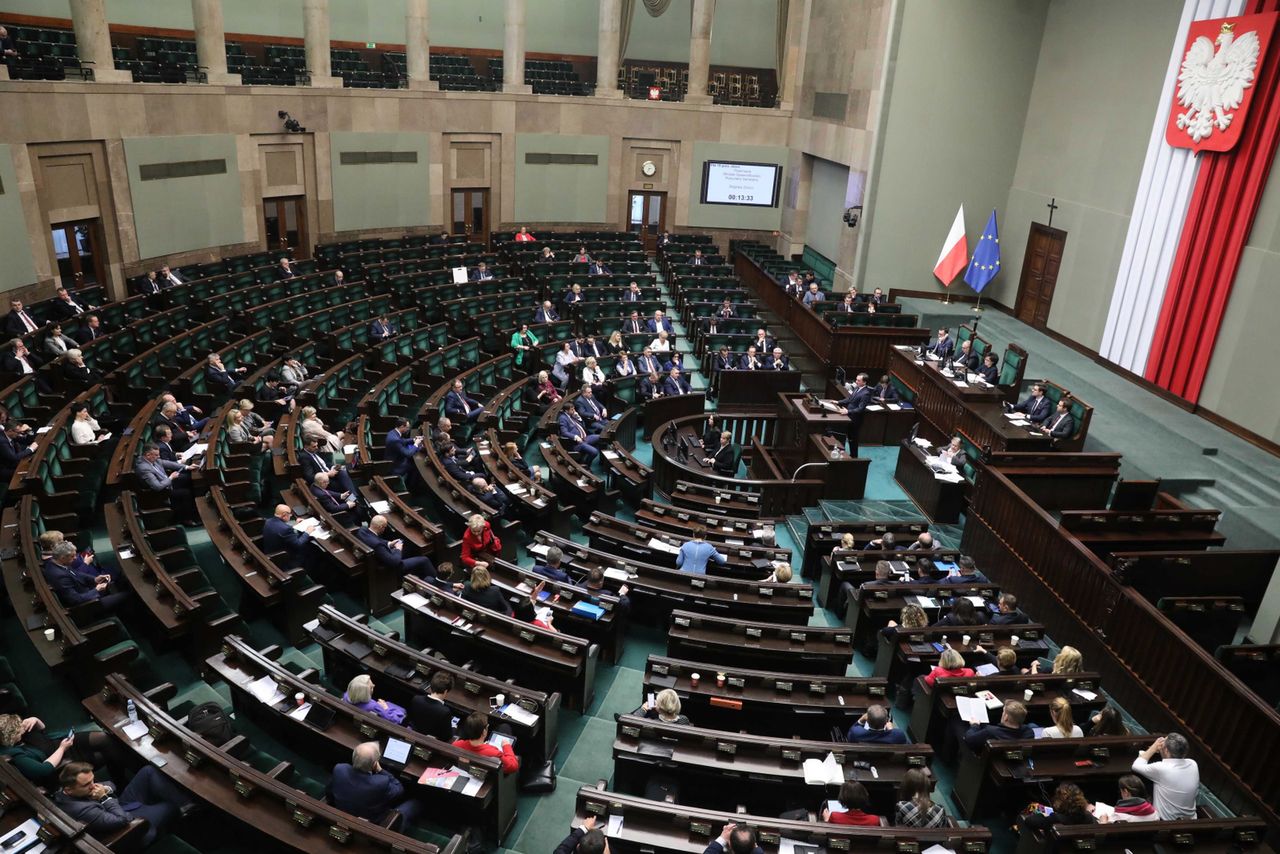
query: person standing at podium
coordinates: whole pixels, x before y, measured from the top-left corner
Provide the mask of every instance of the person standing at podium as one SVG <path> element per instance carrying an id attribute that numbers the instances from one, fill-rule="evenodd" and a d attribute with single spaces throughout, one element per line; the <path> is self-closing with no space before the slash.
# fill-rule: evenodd
<path id="1" fill-rule="evenodd" d="M 848 438 L 849 452 L 851 457 L 857 457 L 859 450 L 859 435 L 866 407 L 872 399 L 871 391 L 867 385 L 869 377 L 866 373 L 859 373 L 856 378 L 853 389 L 849 396 L 839 402 L 840 414 L 845 415 L 849 418 L 850 426 Z"/>

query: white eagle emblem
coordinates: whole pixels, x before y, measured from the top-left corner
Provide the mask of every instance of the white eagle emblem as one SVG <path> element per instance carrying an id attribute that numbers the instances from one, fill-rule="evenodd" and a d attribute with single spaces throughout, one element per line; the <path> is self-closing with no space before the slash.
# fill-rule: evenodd
<path id="1" fill-rule="evenodd" d="M 1215 127 L 1220 131 L 1226 131 L 1232 119 L 1232 111 L 1240 106 L 1246 89 L 1253 85 L 1255 69 L 1260 55 L 1260 42 L 1256 31 L 1250 31 L 1235 40 L 1233 23 L 1224 23 L 1216 40 L 1219 49 L 1214 52 L 1214 43 L 1204 36 L 1198 37 L 1188 51 L 1181 66 L 1177 96 L 1180 104 L 1190 109 L 1177 116 L 1176 124 L 1197 143 L 1211 135 Z"/>

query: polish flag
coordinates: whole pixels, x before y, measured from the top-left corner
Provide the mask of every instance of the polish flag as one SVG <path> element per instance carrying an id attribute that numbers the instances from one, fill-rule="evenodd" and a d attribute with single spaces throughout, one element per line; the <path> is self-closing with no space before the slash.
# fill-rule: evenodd
<path id="1" fill-rule="evenodd" d="M 934 275 L 941 281 L 944 287 L 948 286 L 960 272 L 964 270 L 968 263 L 967 239 L 964 227 L 963 205 L 961 204 L 933 271 Z"/>

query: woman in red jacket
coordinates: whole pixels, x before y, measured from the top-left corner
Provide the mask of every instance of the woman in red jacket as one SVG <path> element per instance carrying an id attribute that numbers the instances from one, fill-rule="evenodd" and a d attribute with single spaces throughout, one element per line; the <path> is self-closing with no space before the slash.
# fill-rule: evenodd
<path id="1" fill-rule="evenodd" d="M 482 756 L 500 757 L 503 772 L 507 774 L 518 772 L 520 766 L 519 759 L 514 753 L 509 740 L 503 740 L 500 748 L 489 743 L 488 717 L 483 712 L 474 712 L 461 721 L 458 727 L 458 739 L 453 742 L 454 746 Z"/>
<path id="2" fill-rule="evenodd" d="M 487 561 L 501 556 L 502 543 L 493 532 L 488 521 L 480 514 L 473 514 L 469 519 L 462 540 L 461 560 L 465 567 L 470 569 L 479 561 Z"/>
<path id="3" fill-rule="evenodd" d="M 831 824 L 864 826 L 879 826 L 883 823 L 880 817 L 866 812 L 870 804 L 869 794 L 863 784 L 851 781 L 841 784 L 838 800 L 844 810 L 836 812 L 824 807 L 822 813 L 822 820 Z"/>
<path id="4" fill-rule="evenodd" d="M 964 677 L 975 676 L 975 671 L 965 666 L 964 657 L 957 651 L 949 647 L 941 653 L 938 666 L 935 666 L 925 678 L 926 685 L 932 687 L 938 678 Z"/>

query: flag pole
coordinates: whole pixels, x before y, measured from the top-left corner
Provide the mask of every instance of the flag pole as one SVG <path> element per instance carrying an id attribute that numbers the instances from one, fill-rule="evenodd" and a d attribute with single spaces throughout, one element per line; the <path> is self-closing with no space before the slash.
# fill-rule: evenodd
<path id="1" fill-rule="evenodd" d="M 949 284 L 944 286 L 944 305 L 950 305 L 950 299 Z"/>
<path id="2" fill-rule="evenodd" d="M 977 302 L 974 307 L 973 311 L 980 314 L 984 310 L 981 305 L 981 291 L 978 291 L 978 297 Z"/>

